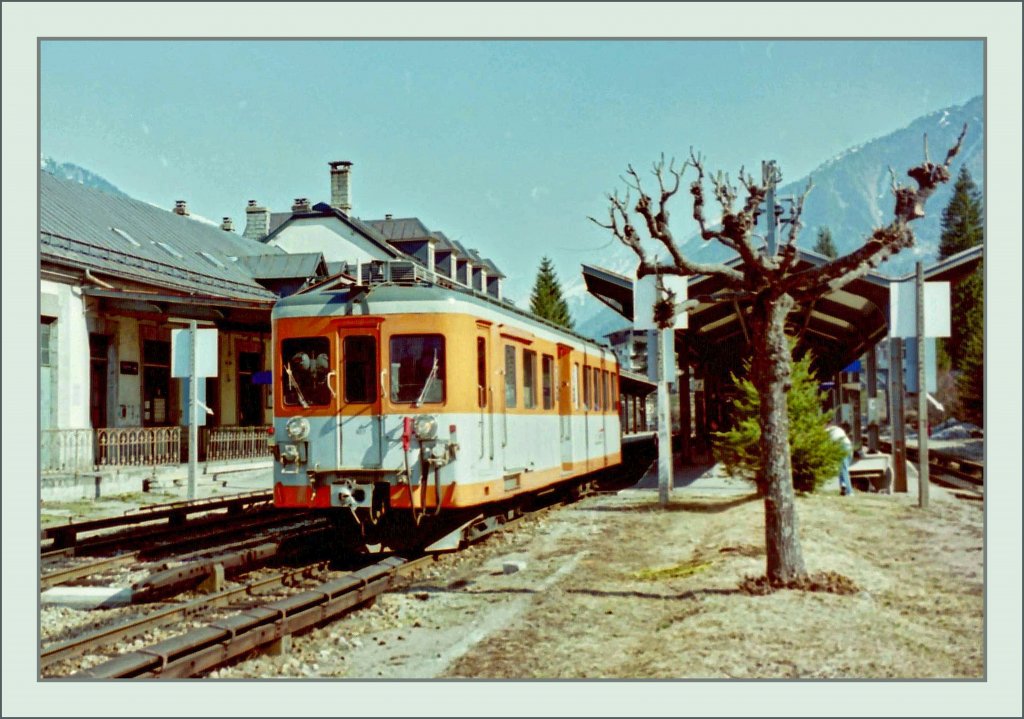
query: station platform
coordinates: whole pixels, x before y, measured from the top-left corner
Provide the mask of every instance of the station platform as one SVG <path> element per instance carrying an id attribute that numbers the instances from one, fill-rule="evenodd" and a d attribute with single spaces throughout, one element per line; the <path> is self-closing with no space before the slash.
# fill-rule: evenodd
<path id="1" fill-rule="evenodd" d="M 720 463 L 683 464 L 681 456 L 674 456 L 672 494 L 680 497 L 689 494 L 705 494 L 723 496 L 748 494 L 754 491 L 753 484 L 741 478 L 730 476 Z M 658 490 L 658 472 L 656 461 L 634 486 L 622 491 L 630 493 L 653 493 L 656 497 Z M 893 494 L 916 499 L 918 495 L 918 472 L 915 464 L 907 462 L 907 491 Z M 931 482 L 929 489 L 929 498 L 952 498 L 950 491 Z M 820 491 L 826 494 L 840 494 L 838 477 L 827 481 Z M 864 492 L 855 491 L 854 497 Z"/>
<path id="2" fill-rule="evenodd" d="M 125 495 L 154 495 L 153 503 L 166 502 L 169 497 L 186 497 L 188 489 L 188 464 L 178 464 L 153 467 L 121 467 L 71 474 L 41 475 L 40 480 L 40 499 L 44 502 L 70 502 L 82 500 L 110 498 Z M 272 489 L 272 460 L 268 458 L 255 460 L 240 460 L 198 463 L 196 477 L 196 495 L 202 497 Z"/>

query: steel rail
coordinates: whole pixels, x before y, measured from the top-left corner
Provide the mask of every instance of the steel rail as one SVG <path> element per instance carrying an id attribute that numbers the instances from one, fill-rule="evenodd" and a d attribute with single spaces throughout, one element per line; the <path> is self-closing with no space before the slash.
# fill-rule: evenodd
<path id="1" fill-rule="evenodd" d="M 231 588 L 181 604 L 156 611 L 139 618 L 91 632 L 80 637 L 44 647 L 40 655 L 41 669 L 63 660 L 74 658 L 115 642 L 134 638 L 152 629 L 195 616 L 208 609 L 224 606 L 242 598 L 253 596 L 258 592 L 310 578 L 326 570 L 330 562 L 321 561 L 303 567 L 281 572 L 271 576 L 249 582 L 243 586 Z"/>
<path id="2" fill-rule="evenodd" d="M 432 559 L 430 554 L 412 561 L 391 557 L 304 592 L 259 607 L 253 608 L 140 650 L 119 656 L 91 669 L 76 673 L 75 678 L 178 678 L 194 676 L 235 659 L 250 651 L 333 618 L 369 601 L 399 584 L 401 576 L 415 564 Z"/>
<path id="3" fill-rule="evenodd" d="M 53 549 L 78 545 L 78 535 L 105 529 L 124 528 L 131 526 L 165 520 L 169 525 L 184 524 L 190 515 L 225 510 L 229 512 L 238 512 L 256 506 L 272 502 L 273 497 L 272 492 L 262 490 L 224 497 L 210 498 L 153 505 L 130 511 L 122 515 L 51 525 L 42 529 L 40 533 L 40 542 L 53 541 Z"/>
<path id="4" fill-rule="evenodd" d="M 219 514 L 198 518 L 182 525 L 166 524 L 129 528 L 122 531 L 114 531 L 85 539 L 74 546 L 52 552 L 44 551 L 41 556 L 47 562 L 137 543 L 160 542 L 159 549 L 192 544 L 216 537 L 221 534 L 237 533 L 249 529 L 256 529 L 277 523 L 293 521 L 309 514 L 308 512 L 290 512 L 270 507 L 259 509 L 244 516 L 229 514 Z M 222 526 L 228 519 L 234 523 L 227 530 Z"/>

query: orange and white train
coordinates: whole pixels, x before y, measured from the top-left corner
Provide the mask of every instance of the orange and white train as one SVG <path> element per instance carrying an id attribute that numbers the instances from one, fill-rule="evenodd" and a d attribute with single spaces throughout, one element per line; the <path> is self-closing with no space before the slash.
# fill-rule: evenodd
<path id="1" fill-rule="evenodd" d="M 434 285 L 380 285 L 299 294 L 279 300 L 272 313 L 274 357 L 274 500 L 277 507 L 336 509 L 339 516 L 355 519 L 365 537 L 387 536 L 392 547 L 427 518 L 512 504 L 516 499 L 621 463 L 618 366 L 613 351 L 522 311 L 471 292 Z"/>

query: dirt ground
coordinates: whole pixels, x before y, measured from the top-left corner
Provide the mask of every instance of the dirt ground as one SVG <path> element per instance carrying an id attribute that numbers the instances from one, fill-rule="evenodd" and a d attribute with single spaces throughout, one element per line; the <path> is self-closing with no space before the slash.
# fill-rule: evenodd
<path id="1" fill-rule="evenodd" d="M 984 674 L 983 587 L 983 520 L 981 504 L 935 491 L 929 508 L 921 511 L 912 497 L 859 494 L 847 499 L 833 491 L 797 498 L 802 546 L 810 572 L 834 571 L 854 581 L 858 591 L 845 595 L 787 590 L 756 596 L 737 589 L 746 577 L 764 575 L 763 504 L 754 496 L 741 491 L 704 493 L 676 490 L 670 507 L 659 509 L 656 492 L 631 490 L 591 498 L 524 523 L 456 555 L 447 555 L 414 577 L 406 590 L 382 597 L 374 606 L 295 639 L 290 654 L 256 657 L 213 673 L 212 677 L 477 678 L 981 678 Z"/>

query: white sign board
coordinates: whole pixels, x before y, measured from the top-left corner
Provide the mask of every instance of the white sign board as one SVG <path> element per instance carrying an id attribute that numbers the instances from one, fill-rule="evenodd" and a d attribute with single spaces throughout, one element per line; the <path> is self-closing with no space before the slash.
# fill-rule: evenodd
<path id="1" fill-rule="evenodd" d="M 649 275 L 633 281 L 633 291 L 634 329 L 641 330 L 652 330 L 659 329 L 654 322 L 653 313 L 653 308 L 657 298 L 657 276 Z M 677 306 L 687 301 L 687 277 L 676 275 L 661 275 L 662 283 L 666 289 L 674 293 L 677 309 L 674 320 L 673 329 L 685 329 L 688 325 L 688 314 L 679 310 Z"/>
<path id="2" fill-rule="evenodd" d="M 217 341 L 218 331 L 214 329 L 201 329 L 197 331 L 196 373 L 198 377 L 217 377 Z M 176 329 L 171 331 L 172 350 L 171 363 L 171 376 L 177 378 L 190 377 L 191 347 L 191 334 L 189 329 Z"/>
<path id="3" fill-rule="evenodd" d="M 916 284 L 914 280 L 890 283 L 890 337 L 908 338 L 917 336 L 916 323 Z M 925 337 L 950 337 L 950 286 L 948 282 L 925 282 L 924 292 L 925 306 Z"/>

